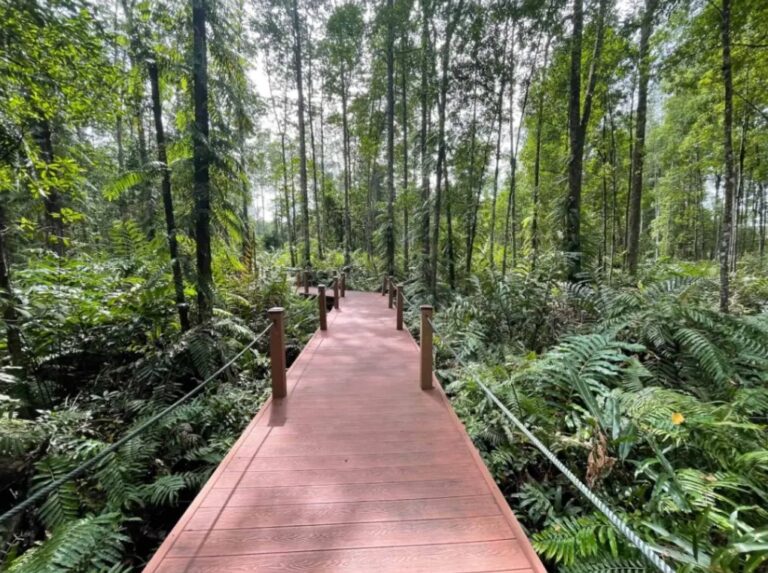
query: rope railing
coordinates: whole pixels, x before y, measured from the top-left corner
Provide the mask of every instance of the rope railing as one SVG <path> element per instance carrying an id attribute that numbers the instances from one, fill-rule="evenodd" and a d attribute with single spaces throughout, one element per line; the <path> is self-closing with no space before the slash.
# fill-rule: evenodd
<path id="1" fill-rule="evenodd" d="M 158 413 L 148 419 L 118 440 L 94 456 L 66 474 L 60 477 L 38 490 L 29 497 L 0 516 L 0 523 L 3 523 L 19 514 L 66 483 L 82 475 L 85 471 L 96 467 L 119 448 L 142 433 L 175 409 L 197 394 L 222 373 L 229 368 L 242 356 L 266 335 L 272 327 L 271 323 L 230 360 L 194 388 Z"/>
<path id="2" fill-rule="evenodd" d="M 540 440 L 534 434 L 498 397 L 479 377 L 473 374 L 470 367 L 452 346 L 446 345 L 460 366 L 466 371 L 482 390 L 486 396 L 543 455 L 583 494 L 629 542 L 652 564 L 663 573 L 675 573 L 675 569 L 663 560 L 652 546 L 644 541 L 630 526 L 584 483 Z M 435 325 L 430 315 L 432 308 L 422 309 L 422 325 L 427 324 L 431 330 L 425 343 L 425 332 L 421 333 L 422 341 L 420 345 L 423 350 L 425 346 L 429 349 L 429 375 L 433 372 L 434 359 L 432 355 L 432 334 L 436 334 L 445 340 Z M 416 306 L 405 296 L 404 292 L 399 292 L 397 297 L 410 306 Z M 431 387 L 422 379 L 422 388 Z M 401 317 L 402 309 L 398 307 L 398 313 Z M 426 357 L 422 356 L 422 365 Z"/>

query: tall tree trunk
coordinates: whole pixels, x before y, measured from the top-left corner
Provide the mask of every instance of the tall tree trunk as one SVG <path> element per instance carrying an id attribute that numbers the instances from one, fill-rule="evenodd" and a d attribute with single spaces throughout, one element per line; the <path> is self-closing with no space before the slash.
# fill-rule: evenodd
<path id="1" fill-rule="evenodd" d="M 601 246 L 599 256 L 599 266 L 600 272 L 604 274 L 605 270 L 605 262 L 607 254 L 608 232 L 608 184 L 606 170 L 608 163 L 608 156 L 606 140 L 606 119 L 604 114 L 602 121 L 601 132 L 601 141 L 602 145 L 601 156 L 602 164 L 601 173 L 602 193 L 601 216 L 602 229 Z"/>
<path id="2" fill-rule="evenodd" d="M 501 144 L 503 125 L 503 98 L 506 86 L 506 74 L 502 74 L 501 81 L 497 103 L 497 119 L 498 125 L 496 137 L 495 154 L 495 161 L 491 208 L 491 216 L 489 234 L 489 262 L 492 269 L 495 269 L 495 259 L 494 255 L 495 249 L 495 239 L 496 217 L 499 175 L 500 169 Z"/>
<path id="3" fill-rule="evenodd" d="M 308 185 L 305 122 L 305 107 L 303 87 L 302 62 L 301 34 L 298 4 L 298 0 L 293 0 L 292 11 L 294 42 L 293 48 L 294 52 L 294 67 L 298 99 L 299 160 L 300 166 L 300 184 L 303 252 L 303 264 L 307 266 L 311 265 L 311 254 L 309 212 Z"/>
<path id="4" fill-rule="evenodd" d="M 348 98 L 346 81 L 344 77 L 344 70 L 342 69 L 341 76 L 342 124 L 344 171 L 344 219 L 343 223 L 344 231 L 344 262 L 345 266 L 351 265 L 351 226 L 350 203 L 350 145 L 348 121 L 347 98 Z"/>
<path id="5" fill-rule="evenodd" d="M 316 230 L 318 245 L 318 258 L 324 260 L 323 241 L 322 208 L 319 198 L 316 152 L 314 129 L 314 113 L 312 99 L 313 91 L 312 47 L 310 43 L 307 48 L 308 56 L 308 98 L 307 105 L 309 124 L 310 142 L 312 165 L 313 191 L 313 197 L 315 205 Z"/>
<path id="6" fill-rule="evenodd" d="M 630 102 L 629 109 L 628 126 L 627 130 L 629 143 L 628 148 L 628 153 L 630 168 L 627 172 L 627 187 L 626 199 L 624 207 L 624 221 L 627 223 L 622 234 L 622 243 L 625 248 L 624 263 L 626 266 L 626 247 L 629 242 L 629 227 L 628 223 L 629 219 L 630 202 L 632 183 L 632 173 L 631 164 L 634 151 L 634 119 L 635 101 L 636 79 L 637 74 L 633 74 L 630 93 Z"/>
<path id="7" fill-rule="evenodd" d="M 475 164 L 477 141 L 477 109 L 476 86 L 476 75 L 473 79 L 472 102 L 471 141 L 470 145 L 469 172 L 467 179 L 469 212 L 466 222 L 466 246 L 465 271 L 468 276 L 471 271 L 473 242 L 473 228 L 477 204 L 474 187 L 475 183 Z M 475 48 L 470 56 L 471 60 L 475 61 L 477 57 L 477 52 Z"/>
<path id="8" fill-rule="evenodd" d="M 162 114 L 162 101 L 160 92 L 158 67 L 155 60 L 150 60 L 147 65 L 151 88 L 152 105 L 155 128 L 158 160 L 162 170 L 161 187 L 161 192 L 164 208 L 167 238 L 171 263 L 175 296 L 182 331 L 187 331 L 190 327 L 187 304 L 185 298 L 182 272 L 178 249 L 171 183 L 170 171 L 167 160 L 166 142 Z"/>
<path id="9" fill-rule="evenodd" d="M 537 264 L 539 249 L 539 244 L 538 223 L 540 204 L 540 181 L 543 126 L 544 106 L 544 81 L 548 64 L 548 59 L 551 36 L 548 36 L 545 46 L 544 60 L 542 68 L 542 75 L 538 97 L 537 109 L 534 169 L 533 194 L 532 200 L 533 204 L 533 208 L 531 228 L 531 268 L 535 270 Z"/>
<path id="10" fill-rule="evenodd" d="M 286 136 L 283 131 L 281 134 L 281 154 L 283 177 L 283 187 L 284 203 L 290 255 L 291 265 L 295 267 L 297 264 L 294 246 L 295 242 L 294 231 L 294 226 L 291 215 L 291 203 L 289 195 L 288 174 L 288 166 L 286 152 L 286 146 L 285 142 Z"/>
<path id="11" fill-rule="evenodd" d="M 611 182 L 612 188 L 611 225 L 611 240 L 608 277 L 609 284 L 612 280 L 612 278 L 615 256 L 617 240 L 617 234 L 620 234 L 619 225 L 617 225 L 618 209 L 618 181 L 617 177 L 618 169 L 618 158 L 613 110 L 609 109 L 611 141 Z"/>
<path id="12" fill-rule="evenodd" d="M 447 164 L 444 161 L 444 168 L 443 172 L 444 176 L 445 201 L 446 205 L 447 242 L 448 273 L 449 275 L 449 285 L 452 290 L 455 289 L 456 284 L 455 267 L 455 256 L 453 230 L 452 211 L 451 207 L 452 205 L 449 185 Z"/>
<path id="13" fill-rule="evenodd" d="M 540 202 L 540 181 L 544 107 L 544 83 L 548 66 L 549 50 L 552 36 L 548 35 L 545 45 L 544 58 L 541 70 L 542 76 L 540 82 L 540 87 L 538 96 L 537 109 L 534 172 L 533 207 L 531 234 L 531 262 L 532 270 L 536 268 L 538 257 L 540 240 L 538 231 Z"/>
<path id="14" fill-rule="evenodd" d="M 194 211 L 196 244 L 197 280 L 197 289 L 199 320 L 203 322 L 211 319 L 213 306 L 213 288 L 210 219 L 211 214 L 210 195 L 210 176 L 208 90 L 206 23 L 207 14 L 206 4 L 208 0 L 192 0 L 192 20 L 194 33 L 193 42 L 193 76 L 194 124 L 193 150 L 194 186 L 195 207 Z"/>
<path id="15" fill-rule="evenodd" d="M 506 276 L 508 257 L 508 249 L 511 233 L 512 259 L 512 266 L 517 266 L 517 205 L 516 201 L 517 179 L 517 160 L 522 131 L 522 122 L 526 112 L 533 75 L 536 68 L 532 65 L 528 76 L 523 80 L 523 96 L 520 111 L 520 119 L 515 133 L 513 115 L 512 111 L 509 120 L 510 146 L 509 158 L 510 162 L 510 187 L 505 218 L 505 233 L 502 266 L 502 276 Z M 510 80 L 509 105 L 511 111 L 514 105 L 514 82 Z M 514 70 L 516 62 L 514 51 L 514 38 L 510 60 L 510 69 Z M 545 67 L 551 37 L 548 36 L 545 46 Z M 513 27 L 513 39 L 515 31 Z"/>
<path id="16" fill-rule="evenodd" d="M 63 198 L 57 189 L 52 188 L 47 190 L 43 198 L 46 224 L 46 236 L 48 247 L 59 256 L 63 256 L 65 251 L 65 231 L 62 213 L 63 203 Z M 50 122 L 46 119 L 41 119 L 33 125 L 32 134 L 38 146 L 43 162 L 48 165 L 54 163 L 55 159 Z"/>
<path id="17" fill-rule="evenodd" d="M 566 200 L 565 242 L 564 250 L 568 259 L 568 275 L 570 280 L 575 280 L 581 272 L 580 218 L 583 146 L 584 142 L 581 133 L 581 74 L 583 11 L 582 0 L 573 0 L 573 9 L 572 22 L 573 28 L 570 46 L 570 65 L 568 111 L 569 121 L 568 194 Z"/>
<path id="18" fill-rule="evenodd" d="M 578 280 L 581 270 L 582 264 L 581 237 L 581 203 L 583 156 L 587 130 L 589 122 L 604 38 L 604 22 L 607 0 L 600 0 L 596 22 L 595 41 L 584 100 L 583 110 L 581 104 L 581 54 L 583 27 L 583 0 L 574 0 L 573 15 L 573 33 L 571 41 L 571 52 L 569 94 L 569 129 L 570 155 L 568 169 L 568 194 L 566 200 L 566 225 L 564 249 L 568 257 L 568 278 L 572 281 Z"/>
<path id="19" fill-rule="evenodd" d="M 393 275 L 395 270 L 395 252 L 394 209 L 395 196 L 394 175 L 394 19 L 393 0 L 387 0 L 387 42 L 386 49 L 387 71 L 387 109 L 386 113 L 387 129 L 387 222 L 385 231 L 386 253 L 386 262 L 388 275 Z"/>
<path id="20" fill-rule="evenodd" d="M 724 184 L 724 202 L 721 239 L 720 244 L 720 310 L 726 314 L 729 310 L 729 274 L 730 266 L 729 255 L 731 247 L 733 218 L 734 178 L 733 133 L 733 93 L 731 51 L 731 0 L 722 0 L 721 18 L 722 68 L 724 95 L 724 101 L 723 144 L 725 171 Z"/>
<path id="21" fill-rule="evenodd" d="M 324 83 L 321 87 L 319 112 L 320 114 L 319 120 L 320 136 L 320 188 L 321 206 L 320 208 L 323 213 L 325 221 L 328 222 L 328 215 L 326 211 L 325 180 L 325 166 L 324 127 L 324 96 L 325 90 Z"/>
<path id="22" fill-rule="evenodd" d="M 762 264 L 764 260 L 766 237 L 766 191 L 767 187 L 761 182 L 758 183 L 759 199 L 758 223 L 759 237 L 759 255 L 761 263 Z"/>
<path id="23" fill-rule="evenodd" d="M 629 201 L 627 259 L 629 273 L 634 276 L 637 272 L 639 253 L 639 243 L 641 220 L 641 209 L 645 147 L 645 138 L 647 115 L 647 101 L 650 72 L 650 61 L 649 53 L 650 39 L 653 29 L 653 21 L 659 0 L 645 0 L 645 7 L 642 21 L 638 59 L 638 94 L 634 143 L 632 152 L 631 171 L 631 183 Z"/>
<path id="24" fill-rule="evenodd" d="M 744 165 L 746 155 L 747 139 L 748 117 L 746 113 L 743 118 L 739 148 L 737 173 L 735 187 L 735 218 L 731 240 L 731 271 L 735 272 L 738 258 L 744 251 L 745 244 L 744 237 L 746 214 L 746 199 Z"/>
<path id="25" fill-rule="evenodd" d="M 721 240 L 721 217 L 719 212 L 720 198 L 720 191 L 722 180 L 722 173 L 715 173 L 715 179 L 714 218 L 714 237 L 713 248 L 710 255 L 710 259 L 713 260 L 719 255 L 719 248 Z"/>
<path id="26" fill-rule="evenodd" d="M 403 265 L 404 273 L 404 277 L 408 276 L 410 268 L 409 221 L 408 182 L 409 163 L 408 158 L 408 118 L 407 95 L 408 72 L 407 67 L 407 53 L 408 49 L 407 34 L 401 38 L 402 52 L 401 68 L 402 122 L 403 168 L 403 253 L 404 261 Z"/>
<path id="27" fill-rule="evenodd" d="M 449 66 L 451 41 L 463 6 L 463 0 L 460 0 L 455 9 L 452 2 L 447 3 L 446 12 L 448 19 L 444 41 L 441 51 L 441 76 L 438 103 L 438 136 L 437 183 L 435 191 L 433 239 L 432 243 L 431 284 L 433 296 L 437 295 L 437 275 L 439 255 L 439 244 L 441 201 L 441 173 L 445 173 L 445 179 L 447 183 L 446 152 L 446 144 L 445 140 Z M 449 245 L 452 249 L 452 237 L 449 237 Z"/>
<path id="28" fill-rule="evenodd" d="M 12 366 L 22 367 L 24 363 L 23 345 L 18 322 L 20 318 L 15 306 L 16 299 L 12 285 L 7 238 L 9 230 L 6 219 L 7 217 L 5 207 L 7 198 L 4 190 L 0 190 L 0 304 L 2 308 L 2 318 L 5 323 L 7 348 Z"/>
<path id="29" fill-rule="evenodd" d="M 421 197 L 421 269 L 422 279 L 425 285 L 431 283 L 430 256 L 430 240 L 429 236 L 430 226 L 430 166 L 428 150 L 428 122 L 430 114 L 429 101 L 430 43 L 429 32 L 430 0 L 421 0 L 421 83 L 420 87 L 421 113 L 420 139 Z"/>

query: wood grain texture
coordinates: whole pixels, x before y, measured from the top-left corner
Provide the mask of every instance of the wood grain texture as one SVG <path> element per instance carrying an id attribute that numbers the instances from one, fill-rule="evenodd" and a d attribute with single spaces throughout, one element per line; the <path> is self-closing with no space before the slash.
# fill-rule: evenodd
<path id="1" fill-rule="evenodd" d="M 281 553 L 257 555 L 186 558 L 169 558 L 156 570 L 160 573 L 283 573 L 287 571 L 300 573 L 485 573 L 503 568 L 521 573 L 527 573 L 531 570 L 517 540 L 491 542 L 401 547 L 377 547 L 361 549 Z"/>
<path id="2" fill-rule="evenodd" d="M 216 520 L 216 529 L 249 529 L 261 527 L 280 527 L 284 526 L 344 523 L 355 523 L 467 517 L 484 517 L 498 515 L 499 511 L 491 495 L 467 497 L 389 501 L 319 503 L 303 505 L 264 506 L 246 507 L 227 507 L 219 512 L 219 508 L 200 508 L 186 525 L 185 530 L 208 530 Z"/>
<path id="3" fill-rule="evenodd" d="M 239 487 L 249 488 L 254 487 L 300 486 L 321 485 L 425 481 L 432 481 L 449 478 L 454 479 L 475 479 L 480 477 L 475 468 L 457 467 L 451 464 L 440 464 L 436 465 L 367 468 L 361 469 L 319 469 L 299 471 L 295 470 L 239 472 L 235 471 L 223 472 L 213 487 L 230 487 L 239 481 Z"/>
<path id="4" fill-rule="evenodd" d="M 419 389 L 419 350 L 408 332 L 395 330 L 394 313 L 381 296 L 348 291 L 340 310 L 328 314 L 328 331 L 317 331 L 287 374 L 287 398 L 268 400 L 144 570 L 148 572 L 243 572 L 247 571 L 439 573 L 545 572 L 438 384 L 430 392 Z"/>
<path id="5" fill-rule="evenodd" d="M 168 554 L 177 557 L 197 556 L 242 555 L 304 551 L 365 548 L 372 544 L 389 547 L 503 540 L 512 538 L 512 533 L 504 518 L 499 515 L 491 517 L 470 517 L 413 521 L 387 521 L 363 523 L 245 529 L 215 529 L 209 532 L 201 531 L 184 531 Z"/>

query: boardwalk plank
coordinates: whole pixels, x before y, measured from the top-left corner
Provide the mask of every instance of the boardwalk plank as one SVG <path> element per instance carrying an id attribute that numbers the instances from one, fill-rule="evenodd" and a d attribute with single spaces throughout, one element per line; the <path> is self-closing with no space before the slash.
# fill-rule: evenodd
<path id="1" fill-rule="evenodd" d="M 158 570 L 159 573 L 251 573 L 255 571 L 266 573 L 283 573 L 287 571 L 321 573 L 485 573 L 498 570 L 502 567 L 521 573 L 526 573 L 531 569 L 516 540 L 490 542 L 402 547 L 386 547 L 361 549 L 284 553 L 241 556 L 185 558 L 168 558 Z"/>
<path id="2" fill-rule="evenodd" d="M 447 479 L 430 481 L 383 483 L 345 484 L 314 486 L 285 486 L 281 487 L 237 488 L 232 493 L 228 487 L 212 488 L 203 501 L 203 507 L 221 506 L 225 503 L 231 506 L 273 505 L 332 502 L 422 499 L 482 495 L 488 492 L 486 484 L 476 479 Z"/>
<path id="3" fill-rule="evenodd" d="M 457 467 L 451 464 L 369 468 L 359 469 L 318 469 L 301 471 L 293 470 L 271 471 L 247 471 L 244 475 L 237 471 L 224 472 L 215 483 L 214 487 L 229 487 L 239 480 L 240 487 L 274 487 L 278 486 L 319 485 L 424 481 L 432 481 L 448 478 L 474 479 L 479 477 L 475 468 Z"/>
<path id="4" fill-rule="evenodd" d="M 372 545 L 392 547 L 402 546 L 503 540 L 512 538 L 512 532 L 502 516 L 491 517 L 440 519 L 416 521 L 394 521 L 363 523 L 246 529 L 215 529 L 209 533 L 198 531 L 185 531 L 179 538 L 168 555 L 178 557 L 195 556 L 244 555 L 282 552 L 364 548 Z"/>
<path id="5" fill-rule="evenodd" d="M 228 507 L 219 512 L 219 508 L 200 508 L 186 526 L 186 530 L 207 530 L 216 522 L 216 529 L 250 529 L 260 527 L 278 527 L 296 525 L 373 522 L 466 517 L 487 517 L 501 514 L 491 495 L 456 498 L 392 501 L 320 503 L 304 505 L 262 506 L 237 508 Z"/>

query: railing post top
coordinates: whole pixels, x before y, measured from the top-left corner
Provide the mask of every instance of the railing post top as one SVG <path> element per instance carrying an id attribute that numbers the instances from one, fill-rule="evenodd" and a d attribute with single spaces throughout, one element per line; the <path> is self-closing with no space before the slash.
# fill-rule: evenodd
<path id="1" fill-rule="evenodd" d="M 318 284 L 317 288 L 319 289 L 317 290 L 324 290 L 326 289 L 326 285 L 324 284 Z"/>
<path id="2" fill-rule="evenodd" d="M 427 304 L 419 306 L 423 314 L 424 313 L 431 313 L 433 310 L 433 306 L 431 305 L 425 305 Z"/>
<path id="3" fill-rule="evenodd" d="M 267 312 L 270 317 L 282 314 L 286 310 L 282 307 L 271 307 Z"/>

